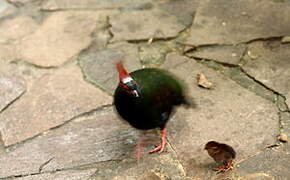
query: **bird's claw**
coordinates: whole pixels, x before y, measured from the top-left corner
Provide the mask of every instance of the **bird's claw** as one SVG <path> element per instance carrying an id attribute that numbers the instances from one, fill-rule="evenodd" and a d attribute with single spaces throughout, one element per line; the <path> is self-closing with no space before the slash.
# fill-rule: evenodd
<path id="1" fill-rule="evenodd" d="M 231 164 L 230 164 L 216 168 L 213 168 L 214 171 L 217 171 L 217 173 L 221 173 L 226 172 L 232 169 L 233 169 L 233 165 Z"/>
<path id="2" fill-rule="evenodd" d="M 150 154 L 155 152 L 159 152 L 159 153 L 163 152 L 167 142 L 166 137 L 166 130 L 165 128 L 161 130 L 161 144 L 155 147 L 153 150 L 149 151 Z"/>
<path id="3" fill-rule="evenodd" d="M 150 154 L 155 152 L 159 152 L 160 153 L 164 151 L 165 145 L 162 145 L 162 144 L 158 146 L 157 147 L 150 151 L 149 152 Z"/>

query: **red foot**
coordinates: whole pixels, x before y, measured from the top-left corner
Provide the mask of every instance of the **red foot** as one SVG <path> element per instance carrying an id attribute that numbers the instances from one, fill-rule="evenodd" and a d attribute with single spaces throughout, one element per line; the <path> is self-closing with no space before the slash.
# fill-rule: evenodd
<path id="1" fill-rule="evenodd" d="M 216 168 L 212 169 L 215 171 L 217 171 L 217 173 L 221 173 L 226 172 L 232 169 L 233 169 L 233 165 L 232 161 L 228 162 L 226 165 Z"/>
<path id="2" fill-rule="evenodd" d="M 157 146 L 157 147 L 150 151 L 148 152 L 150 153 L 159 152 L 159 153 L 163 152 L 167 142 L 166 139 L 166 130 L 165 128 L 161 130 L 161 144 Z"/>

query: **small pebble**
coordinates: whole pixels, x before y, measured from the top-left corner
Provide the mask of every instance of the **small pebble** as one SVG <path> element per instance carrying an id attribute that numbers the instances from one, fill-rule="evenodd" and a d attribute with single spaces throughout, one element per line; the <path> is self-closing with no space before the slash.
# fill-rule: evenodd
<path id="1" fill-rule="evenodd" d="M 288 138 L 286 134 L 282 133 L 278 136 L 278 140 L 282 142 L 287 142 L 288 140 Z"/>
<path id="2" fill-rule="evenodd" d="M 212 89 L 213 88 L 213 84 L 208 80 L 204 74 L 200 73 L 198 73 L 196 77 L 197 79 L 198 86 L 208 89 Z"/>

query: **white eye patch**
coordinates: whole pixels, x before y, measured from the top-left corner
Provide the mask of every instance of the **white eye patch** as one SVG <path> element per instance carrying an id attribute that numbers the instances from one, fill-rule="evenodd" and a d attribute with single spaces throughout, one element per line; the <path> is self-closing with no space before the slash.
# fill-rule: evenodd
<path id="1" fill-rule="evenodd" d="M 134 80 L 130 77 L 125 77 L 127 78 L 122 79 L 122 82 L 125 84 Z"/>

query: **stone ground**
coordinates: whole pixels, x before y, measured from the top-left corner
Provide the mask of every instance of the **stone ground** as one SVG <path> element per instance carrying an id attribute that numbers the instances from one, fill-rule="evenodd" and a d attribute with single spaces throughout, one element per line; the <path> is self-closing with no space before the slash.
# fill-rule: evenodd
<path id="1" fill-rule="evenodd" d="M 272 179 L 283 180 L 290 179 L 290 147 L 288 143 L 282 143 L 278 137 L 290 135 L 290 1 L 284 0 L 218 0 L 51 0 L 0 0 L 0 169 L 0 179 L 32 180 L 47 179 L 78 179 L 82 180 L 119 179 L 163 180 L 167 179 L 198 180 L 204 179 L 223 180 L 268 180 Z M 132 71 L 144 67 L 156 67 L 168 69 L 185 81 L 188 87 L 188 93 L 195 101 L 197 108 L 186 109 L 182 107 L 178 108 L 168 124 L 168 146 L 163 154 L 146 154 L 160 140 L 157 131 L 146 132 L 145 150 L 139 163 L 135 160 L 133 149 L 141 133 L 119 119 L 114 110 L 112 103 L 112 94 L 117 84 L 117 76 L 114 64 L 119 59 L 123 60 L 128 70 Z M 221 174 L 217 174 L 211 170 L 216 164 L 203 149 L 205 143 L 214 140 L 232 145 L 237 152 L 234 170 Z M 203 73 L 213 84 L 213 89 L 208 90 L 197 86 L 196 77 L 197 73 Z"/>

